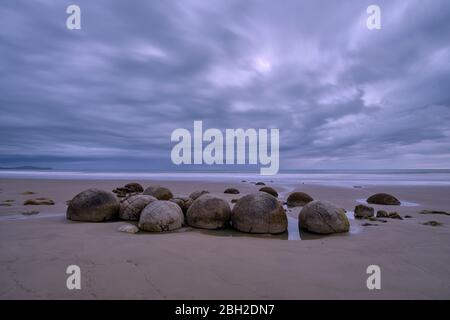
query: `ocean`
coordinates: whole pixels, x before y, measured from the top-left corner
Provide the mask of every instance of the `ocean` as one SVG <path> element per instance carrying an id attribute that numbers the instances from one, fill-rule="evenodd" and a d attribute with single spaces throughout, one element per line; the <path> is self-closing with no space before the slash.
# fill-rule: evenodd
<path id="1" fill-rule="evenodd" d="M 0 170 L 0 179 L 28 179 L 93 180 L 156 180 L 213 181 L 232 181 L 239 180 L 273 182 L 291 184 L 305 183 L 312 184 L 343 186 L 352 187 L 362 185 L 450 185 L 450 169 L 422 170 L 384 170 L 293 170 L 285 171 L 273 176 L 262 176 L 257 173 L 237 172 L 127 172 L 70 171 L 40 170 L 33 171 L 19 170 Z"/>

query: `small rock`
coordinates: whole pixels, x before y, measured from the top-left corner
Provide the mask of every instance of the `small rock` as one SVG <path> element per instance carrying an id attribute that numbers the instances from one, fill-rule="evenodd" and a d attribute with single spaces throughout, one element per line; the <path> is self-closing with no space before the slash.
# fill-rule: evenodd
<path id="1" fill-rule="evenodd" d="M 260 186 L 264 186 L 267 185 L 263 182 L 258 182 L 254 185 Z"/>
<path id="2" fill-rule="evenodd" d="M 35 194 L 35 192 L 29 191 L 25 191 L 27 192 L 23 192 L 22 195 L 30 195 Z"/>
<path id="3" fill-rule="evenodd" d="M 361 225 L 364 227 L 369 226 L 378 226 L 378 224 L 365 223 Z"/>
<path id="4" fill-rule="evenodd" d="M 405 218 L 409 219 L 413 218 L 413 217 L 409 215 L 405 215 L 404 219 Z"/>
<path id="5" fill-rule="evenodd" d="M 374 215 L 374 208 L 361 204 L 359 205 L 357 205 L 354 210 L 354 214 L 355 218 L 365 219 L 366 218 L 373 217 Z"/>
<path id="6" fill-rule="evenodd" d="M 377 211 L 377 213 L 376 217 L 379 218 L 388 218 L 389 216 L 389 215 L 386 211 L 382 210 L 378 210 L 380 211 Z"/>
<path id="7" fill-rule="evenodd" d="M 449 212 L 434 210 L 423 210 L 419 213 L 422 214 L 435 214 L 446 215 L 450 215 L 450 213 Z"/>
<path id="8" fill-rule="evenodd" d="M 238 194 L 240 193 L 238 189 L 234 188 L 228 188 L 223 192 L 226 194 Z"/>
<path id="9" fill-rule="evenodd" d="M 30 199 L 25 201 L 24 204 L 25 205 L 54 205 L 55 203 L 53 200 L 45 198 L 38 198 L 36 199 Z"/>
<path id="10" fill-rule="evenodd" d="M 39 211 L 26 211 L 21 213 L 23 214 L 21 215 L 26 215 L 26 216 L 39 214 Z"/>
<path id="11" fill-rule="evenodd" d="M 389 218 L 394 219 L 403 220 L 403 218 L 396 212 L 392 212 L 390 213 L 389 214 Z"/>
<path id="12" fill-rule="evenodd" d="M 437 221 L 429 221 L 422 224 L 428 226 L 432 226 L 434 227 L 443 225 L 443 224 Z"/>
<path id="13" fill-rule="evenodd" d="M 140 231 L 139 230 L 137 226 L 131 224 L 127 224 L 120 226 L 118 229 L 119 232 L 123 232 L 133 234 L 135 234 Z"/>

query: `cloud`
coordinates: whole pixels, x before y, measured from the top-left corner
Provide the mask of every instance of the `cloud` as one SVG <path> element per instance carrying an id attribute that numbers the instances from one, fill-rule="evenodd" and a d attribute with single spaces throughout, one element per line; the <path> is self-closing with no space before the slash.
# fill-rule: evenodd
<path id="1" fill-rule="evenodd" d="M 203 120 L 205 128 L 280 128 L 281 168 L 400 168 L 450 167 L 450 107 L 449 38 L 450 22 L 446 14 L 450 8 L 448 1 L 377 1 L 382 11 L 382 29 L 378 31 L 367 30 L 365 22 L 368 1 L 285 1 L 281 3 L 254 1 L 135 1 L 131 4 L 121 1 L 78 1 L 82 14 L 82 30 L 67 30 L 65 25 L 67 1 L 44 1 L 6 0 L 1 2 L 0 62 L 0 165 L 41 163 L 59 168 L 77 168 L 157 169 L 172 168 L 170 160 L 170 133 L 177 128 L 192 128 L 194 120 Z"/>

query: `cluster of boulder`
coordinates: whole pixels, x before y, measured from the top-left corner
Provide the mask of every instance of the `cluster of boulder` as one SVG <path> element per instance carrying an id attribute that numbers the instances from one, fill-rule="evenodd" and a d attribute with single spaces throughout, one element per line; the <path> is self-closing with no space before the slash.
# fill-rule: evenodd
<path id="1" fill-rule="evenodd" d="M 356 206 L 354 210 L 354 214 L 355 218 L 360 219 L 367 219 L 374 220 L 382 218 L 386 218 L 402 220 L 404 219 L 396 212 L 388 212 L 384 210 L 378 210 L 375 217 L 375 208 L 365 205 L 361 204 Z M 384 205 L 388 205 L 397 206 L 402 204 L 397 198 L 392 195 L 384 193 L 378 193 L 371 196 L 367 199 L 367 203 L 372 204 Z"/>
<path id="2" fill-rule="evenodd" d="M 170 190 L 161 186 L 151 186 L 144 190 L 142 187 L 132 189 L 125 198 L 120 201 L 113 193 L 97 189 L 88 189 L 78 194 L 69 202 L 67 212 L 67 219 L 76 221 L 100 222 L 120 219 L 127 221 L 135 221 L 138 225 L 128 224 L 120 227 L 120 231 L 135 233 L 139 231 L 160 232 L 176 230 L 186 225 L 196 228 L 207 229 L 222 229 L 230 226 L 236 230 L 247 233 L 264 234 L 278 234 L 287 231 L 288 219 L 282 202 L 277 199 L 278 193 L 273 188 L 265 187 L 260 191 L 246 195 L 236 200 L 232 209 L 227 201 L 204 190 L 194 192 L 187 196 L 174 196 Z M 289 206 L 303 206 L 299 214 L 299 227 L 314 233 L 325 234 L 347 232 L 350 225 L 344 210 L 326 201 L 314 201 L 309 195 L 299 192 L 294 192 L 289 197 L 287 202 Z M 224 191 L 230 194 L 239 194 L 238 190 L 231 188 Z"/>
<path id="3" fill-rule="evenodd" d="M 188 196 L 174 196 L 169 189 L 159 186 L 150 186 L 141 193 L 133 192 L 120 202 L 112 193 L 97 189 L 88 189 L 75 196 L 69 203 L 67 211 L 67 220 L 97 222 L 115 220 L 138 221 L 138 230 L 153 232 L 171 231 L 186 225 L 197 228 L 208 229 L 219 229 L 231 226 L 237 230 L 252 233 L 284 233 L 287 228 L 287 218 L 281 203 L 274 197 L 267 193 L 261 192 L 245 196 L 239 199 L 232 210 L 227 201 L 211 194 L 205 190 L 193 192 Z M 137 231 L 133 226 L 121 226 L 122 231 L 133 233 Z M 231 190 L 230 194 L 236 194 L 236 190 Z"/>

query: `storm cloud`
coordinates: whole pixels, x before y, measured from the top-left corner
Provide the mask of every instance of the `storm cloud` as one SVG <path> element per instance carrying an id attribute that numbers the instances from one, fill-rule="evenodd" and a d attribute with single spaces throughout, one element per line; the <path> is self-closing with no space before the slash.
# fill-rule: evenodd
<path id="1" fill-rule="evenodd" d="M 280 128 L 280 168 L 450 168 L 450 2 L 446 0 L 334 1 L 255 1 L 205 1 L 103 1 L 3 0 L 0 5 L 0 137 L 0 165 L 43 165 L 61 169 L 82 168 L 107 169 L 170 169 L 171 132 L 178 128 L 192 129 L 194 120 L 202 120 L 206 128 Z M 75 3 L 81 7 L 82 30 L 66 29 L 66 7 Z M 368 30 L 366 8 L 371 4 L 380 5 L 382 15 L 382 30 Z"/>

